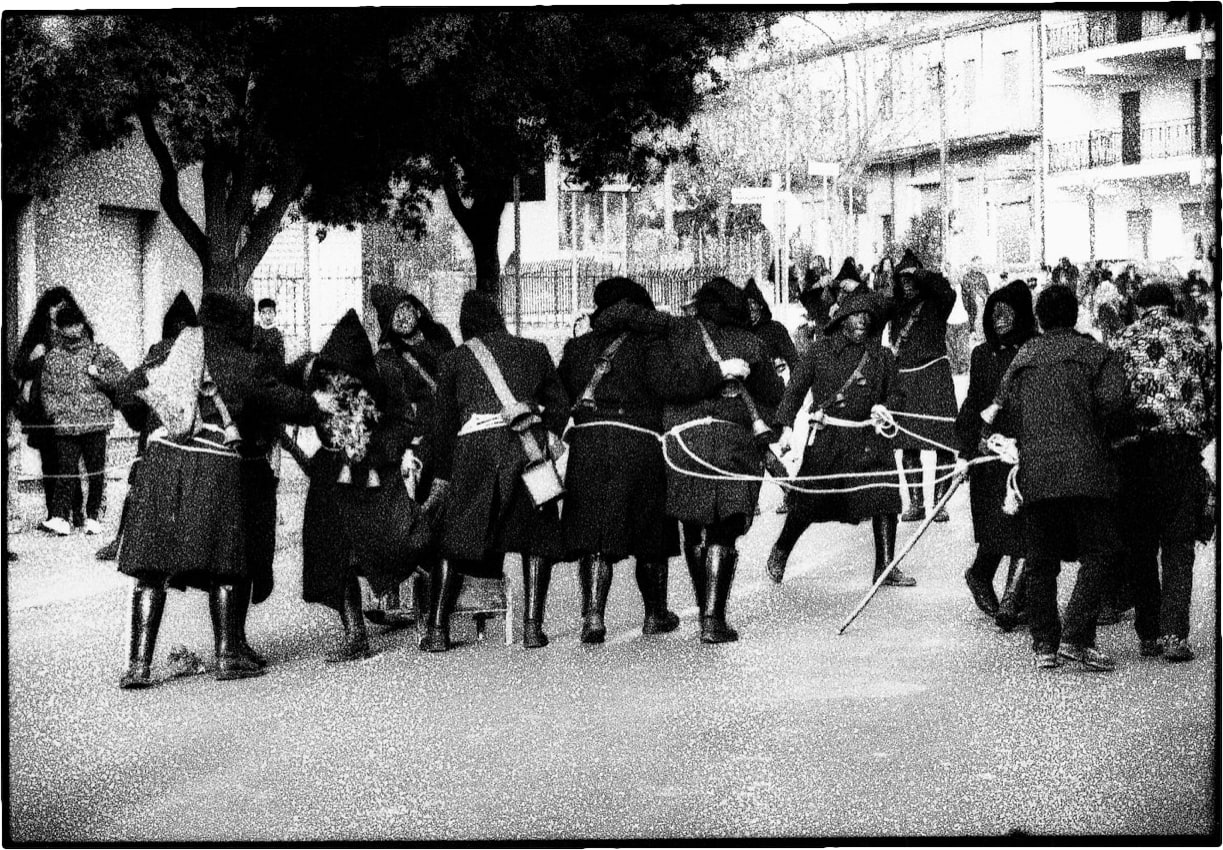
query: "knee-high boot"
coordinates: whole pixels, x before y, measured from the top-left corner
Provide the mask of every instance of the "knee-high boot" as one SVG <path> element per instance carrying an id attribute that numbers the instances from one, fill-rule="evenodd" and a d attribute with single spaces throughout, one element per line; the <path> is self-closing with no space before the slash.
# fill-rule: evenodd
<path id="1" fill-rule="evenodd" d="M 782 582 L 790 554 L 807 527 L 796 519 L 796 514 L 792 513 L 787 516 L 781 531 L 770 552 L 766 565 L 766 571 L 770 579 L 778 585 Z"/>
<path id="2" fill-rule="evenodd" d="M 137 689 L 149 687 L 155 683 L 151 676 L 151 668 L 157 637 L 166 597 L 165 587 L 138 582 L 133 591 L 131 610 L 131 630 L 128 671 L 121 679 L 119 685 L 121 689 Z"/>
<path id="3" fill-rule="evenodd" d="M 951 467 L 954 462 L 954 455 L 940 451 L 936 453 L 936 471 L 933 495 L 936 506 L 950 488 L 953 480 Z M 949 514 L 944 506 L 936 512 L 932 522 L 943 523 L 950 521 Z"/>
<path id="4" fill-rule="evenodd" d="M 581 593 L 583 622 L 580 639 L 582 643 L 596 644 L 605 641 L 606 629 L 604 620 L 606 605 L 612 579 L 612 565 L 601 555 L 583 557 L 579 561 L 578 573 Z"/>
<path id="5" fill-rule="evenodd" d="M 704 564 L 706 552 L 706 548 L 703 542 L 690 543 L 685 541 L 683 548 L 685 560 L 693 587 L 695 598 L 702 617 L 705 612 L 705 568 Z"/>
<path id="6" fill-rule="evenodd" d="M 964 573 L 964 579 L 975 603 L 981 611 L 991 617 L 997 614 L 999 601 L 993 586 L 994 577 L 1002 557 L 1000 553 L 989 550 L 982 546 L 978 548 L 977 554 L 972 564 Z"/>
<path id="7" fill-rule="evenodd" d="M 1025 622 L 1024 607 L 1026 601 L 1025 560 L 1012 556 L 1008 568 L 1007 585 L 995 616 L 995 624 L 1006 633 Z"/>
<path id="8" fill-rule="evenodd" d="M 726 608 L 735 572 L 737 553 L 733 547 L 722 545 L 709 545 L 705 557 L 705 576 L 704 580 L 705 604 L 701 620 L 701 643 L 719 643 L 738 641 L 738 632 L 726 623 Z"/>
<path id="9" fill-rule="evenodd" d="M 223 681 L 252 677 L 264 674 L 264 669 L 242 652 L 238 603 L 239 589 L 233 584 L 218 584 L 210 591 L 209 600 L 214 632 L 214 642 L 216 657 L 216 668 L 215 679 Z M 249 585 L 242 584 L 242 588 L 247 592 L 249 599 Z"/>
<path id="10" fill-rule="evenodd" d="M 635 568 L 635 576 L 643 601 L 644 615 L 642 633 L 647 635 L 671 632 L 677 628 L 680 622 L 678 615 L 668 609 L 668 592 L 669 564 L 665 559 L 654 563 L 637 558 Z"/>
<path id="11" fill-rule="evenodd" d="M 926 518 L 923 482 L 923 471 L 920 451 L 912 450 L 902 450 L 902 465 L 905 472 L 904 476 L 910 499 L 910 507 L 900 516 L 901 522 L 920 521 Z"/>
<path id="12" fill-rule="evenodd" d="M 238 646 L 241 653 L 260 667 L 267 667 L 267 658 L 252 648 L 249 644 L 246 632 L 246 626 L 252 591 L 252 583 L 248 580 L 235 584 L 235 603 L 238 626 L 239 641 Z"/>
<path id="13" fill-rule="evenodd" d="M 523 642 L 525 648 L 542 648 L 548 644 L 548 639 L 542 628 L 544 617 L 547 591 L 550 583 L 552 564 L 539 556 L 522 554 L 524 597 Z"/>
<path id="14" fill-rule="evenodd" d="M 431 652 L 444 652 L 450 648 L 449 632 L 450 616 L 462 585 L 463 576 L 455 568 L 448 559 L 440 559 L 433 564 L 428 589 L 429 599 L 426 632 L 419 645 L 421 650 Z"/>
<path id="15" fill-rule="evenodd" d="M 324 661 L 330 663 L 340 663 L 368 658 L 373 654 L 370 649 L 361 601 L 361 596 L 357 577 L 351 574 L 346 577 L 343 590 L 343 596 L 338 613 L 344 633 L 344 643 L 337 652 L 325 656 Z"/>
<path id="16" fill-rule="evenodd" d="M 895 557 L 895 543 L 897 528 L 897 517 L 893 514 L 880 514 L 872 517 L 872 528 L 875 550 L 875 563 L 873 581 L 877 581 Z M 884 583 L 886 586 L 909 587 L 917 585 L 916 579 L 904 573 L 897 567 L 891 571 Z"/>

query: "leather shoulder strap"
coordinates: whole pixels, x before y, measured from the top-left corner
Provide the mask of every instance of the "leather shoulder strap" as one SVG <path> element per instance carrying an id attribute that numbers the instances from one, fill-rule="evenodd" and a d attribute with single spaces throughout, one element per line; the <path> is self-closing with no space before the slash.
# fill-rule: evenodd
<path id="1" fill-rule="evenodd" d="M 593 374 L 580 397 L 578 404 L 593 404 L 595 391 L 605 376 L 610 372 L 613 358 L 629 335 L 627 332 L 619 335 L 606 347 L 596 362 Z"/>
<path id="2" fill-rule="evenodd" d="M 495 393 L 504 407 L 509 407 L 517 403 L 517 401 L 505 380 L 496 362 L 491 353 L 481 340 L 474 338 L 464 343 L 475 357 Z"/>

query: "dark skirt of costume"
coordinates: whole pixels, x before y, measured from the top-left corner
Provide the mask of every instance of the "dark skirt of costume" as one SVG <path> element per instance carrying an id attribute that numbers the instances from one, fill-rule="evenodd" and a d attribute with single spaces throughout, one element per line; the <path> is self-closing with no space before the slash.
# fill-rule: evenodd
<path id="1" fill-rule="evenodd" d="M 302 595 L 304 601 L 322 604 L 337 610 L 342 608 L 345 582 L 351 574 L 366 577 L 373 593 L 381 595 L 395 588 L 411 574 L 429 542 L 428 530 L 419 506 L 411 499 L 401 476 L 396 471 L 381 475 L 379 487 L 368 487 L 362 476 L 354 476 L 354 483 L 339 483 L 338 479 L 345 462 L 343 452 L 322 448 L 311 459 L 310 480 L 303 519 L 303 568 Z"/>
<path id="2" fill-rule="evenodd" d="M 788 489 L 787 500 L 794 518 L 809 524 L 819 522 L 840 522 L 854 524 L 877 515 L 899 513 L 901 509 L 900 492 L 896 485 L 897 474 L 891 441 L 880 436 L 871 428 L 852 428 L 829 426 L 816 431 L 813 442 L 804 450 L 799 476 L 839 476 L 822 480 L 793 482 L 798 489 Z M 861 473 L 878 473 L 861 478 Z"/>
<path id="3" fill-rule="evenodd" d="M 570 445 L 562 517 L 566 546 L 570 558 L 601 553 L 613 562 L 632 556 L 649 561 L 664 560 L 680 552 L 677 522 L 666 515 L 667 480 L 660 442 L 652 436 L 613 425 L 595 424 L 574 428 L 569 434 Z"/>
<path id="4" fill-rule="evenodd" d="M 503 426 L 460 435 L 455 444 L 451 476 L 451 488 L 446 502 L 441 547 L 442 556 L 462 560 L 457 566 L 469 574 L 481 577 L 500 577 L 499 559 L 486 557 L 494 553 L 527 553 L 555 561 L 564 557 L 564 539 L 556 502 L 537 509 L 520 477 L 526 461 L 519 436 Z"/>
<path id="5" fill-rule="evenodd" d="M 716 420 L 667 434 L 663 448 L 670 463 L 667 473 L 666 511 L 668 515 L 680 520 L 710 526 L 737 515 L 743 515 L 750 521 L 754 515 L 761 485 L 759 481 L 725 479 L 721 475 L 727 472 L 760 477 L 764 471 L 759 452 L 747 427 L 733 422 Z M 710 466 L 722 471 L 716 473 Z"/>
<path id="6" fill-rule="evenodd" d="M 958 410 L 949 358 L 943 356 L 918 367 L 898 369 L 898 385 L 905 399 L 903 412 L 932 416 L 944 417 L 944 420 L 931 420 L 900 416 L 895 417 L 897 424 L 945 447 L 947 451 L 955 451 L 958 446 L 954 423 Z M 893 448 L 905 450 L 945 450 L 901 431 L 893 442 Z M 950 474 L 950 470 L 939 470 L 940 475 Z"/>
<path id="7" fill-rule="evenodd" d="M 128 516 L 118 567 L 121 573 L 153 583 L 166 579 L 175 588 L 193 587 L 208 590 L 220 583 L 230 583 L 249 578 L 241 489 L 243 460 L 237 453 L 224 448 L 210 432 L 203 432 L 183 445 L 156 439 L 151 440 L 129 491 Z"/>

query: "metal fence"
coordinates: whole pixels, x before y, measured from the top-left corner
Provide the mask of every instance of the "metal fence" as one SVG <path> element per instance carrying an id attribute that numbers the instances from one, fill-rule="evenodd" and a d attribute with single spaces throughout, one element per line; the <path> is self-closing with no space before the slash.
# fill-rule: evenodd
<path id="1" fill-rule="evenodd" d="M 331 330 L 349 308 L 361 310 L 363 299 L 363 278 L 357 271 L 310 276 L 304 269 L 296 267 L 260 268 L 250 282 L 250 293 L 255 302 L 268 296 L 277 302 L 277 326 L 284 336 L 287 356 L 291 359 L 307 350 L 321 346 Z"/>
<path id="2" fill-rule="evenodd" d="M 623 269 L 615 264 L 585 261 L 575 265 L 568 260 L 524 265 L 520 273 L 521 315 L 523 324 L 557 327 L 570 324 L 576 315 L 593 307 L 593 295 L 596 284 L 607 278 L 624 274 Z M 657 305 L 678 312 L 681 306 L 706 280 L 724 273 L 722 269 L 711 267 L 692 267 L 683 269 L 634 269 L 630 277 L 646 288 Z M 512 271 L 502 274 L 500 290 L 501 308 L 508 322 L 512 324 L 515 317 L 515 278 Z M 475 285 L 473 277 L 468 284 Z"/>
<path id="3" fill-rule="evenodd" d="M 1191 12 L 1182 17 L 1169 18 L 1164 8 L 1124 13 L 1128 15 L 1141 15 L 1136 27 L 1128 33 L 1122 19 L 1114 12 L 1090 12 L 1067 22 L 1046 28 L 1046 57 L 1051 58 L 1068 55 L 1085 50 L 1117 43 L 1192 31 L 1200 24 Z"/>
<path id="4" fill-rule="evenodd" d="M 1094 131 L 1086 136 L 1049 142 L 1049 173 L 1140 162 L 1147 160 L 1193 155 L 1200 149 L 1194 120 L 1182 119 L 1143 125 L 1139 130 L 1137 146 L 1123 151 L 1122 130 L 1116 129 Z"/>

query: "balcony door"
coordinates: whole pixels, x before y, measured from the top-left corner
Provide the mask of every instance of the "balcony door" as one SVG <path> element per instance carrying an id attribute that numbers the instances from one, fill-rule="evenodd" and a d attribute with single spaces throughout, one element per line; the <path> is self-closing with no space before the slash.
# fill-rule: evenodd
<path id="1" fill-rule="evenodd" d="M 1122 43 L 1136 41 L 1142 38 L 1142 11 L 1118 11 L 1117 16 L 1117 42 Z"/>
<path id="2" fill-rule="evenodd" d="M 1122 164 L 1128 164 L 1138 163 L 1141 159 L 1140 92 L 1135 91 L 1121 93 L 1122 134 Z"/>
<path id="3" fill-rule="evenodd" d="M 1127 227 L 1128 257 L 1132 260 L 1140 259 L 1145 260 L 1149 258 L 1149 244 L 1151 224 L 1151 210 L 1147 209 L 1126 211 Z"/>

